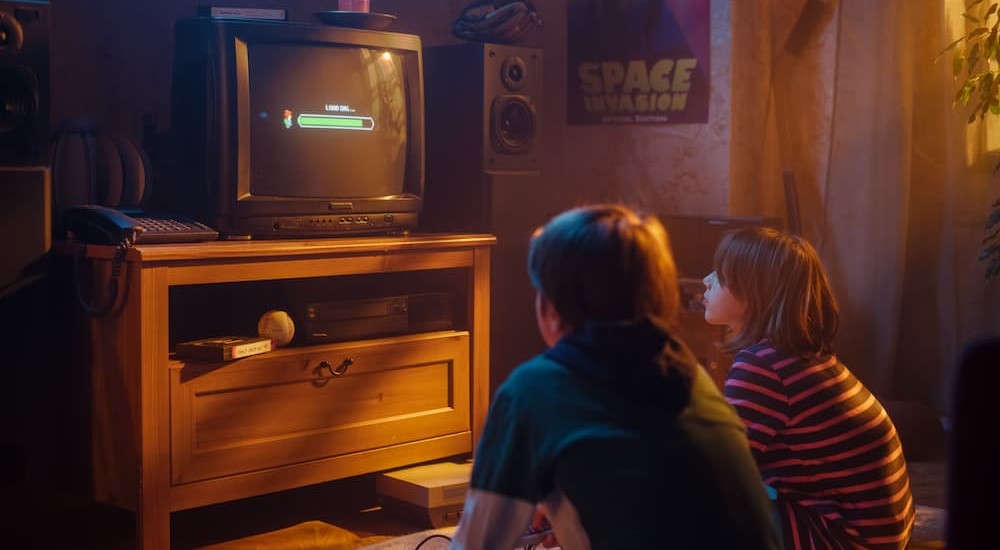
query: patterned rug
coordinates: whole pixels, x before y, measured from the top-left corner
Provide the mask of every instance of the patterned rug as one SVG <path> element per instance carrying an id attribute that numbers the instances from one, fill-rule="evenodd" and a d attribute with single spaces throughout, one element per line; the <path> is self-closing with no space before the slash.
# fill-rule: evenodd
<path id="1" fill-rule="evenodd" d="M 360 536 L 348 530 L 320 521 L 309 521 L 286 528 L 212 545 L 200 547 L 200 550 L 256 550 L 271 549 L 294 550 L 352 550 L 370 546 L 377 543 L 395 539 L 390 536 Z"/>
<path id="2" fill-rule="evenodd" d="M 418 547 L 422 550 L 446 550 L 455 528 L 451 527 L 427 530 L 396 537 L 384 536 L 359 536 L 352 532 L 320 521 L 310 521 L 284 529 L 204 547 L 200 550 L 258 550 L 271 549 L 294 550 L 413 550 Z M 945 548 L 944 537 L 946 511 L 940 508 L 918 505 L 916 511 L 917 517 L 909 550 L 932 550 Z"/>
<path id="3" fill-rule="evenodd" d="M 340 527 L 321 521 L 309 521 L 281 529 L 208 546 L 202 546 L 200 550 L 263 550 L 267 549 L 300 550 L 412 550 L 422 543 L 419 550 L 440 550 L 448 548 L 448 541 L 439 535 L 451 536 L 455 527 L 427 530 L 406 529 L 404 523 L 390 524 L 384 516 L 380 519 L 359 524 L 343 524 L 349 528 Z M 908 465 L 914 497 L 918 504 L 916 508 L 916 520 L 909 550 L 933 550 L 945 548 L 944 540 L 947 516 L 945 506 L 946 469 L 944 462 L 914 462 Z"/>
<path id="4" fill-rule="evenodd" d="M 446 550 L 449 545 L 450 538 L 455 531 L 455 527 L 446 527 L 444 528 L 428 530 L 401 537 L 395 538 L 371 545 L 362 547 L 363 550 L 413 550 L 419 546 L 420 550 Z"/>

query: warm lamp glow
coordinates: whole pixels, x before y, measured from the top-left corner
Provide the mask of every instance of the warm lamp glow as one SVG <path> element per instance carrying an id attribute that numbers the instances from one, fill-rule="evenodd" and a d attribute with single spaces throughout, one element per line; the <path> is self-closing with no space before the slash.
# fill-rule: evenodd
<path id="1" fill-rule="evenodd" d="M 966 110 L 959 109 L 958 113 L 965 126 L 966 137 L 965 156 L 967 166 L 971 166 L 977 163 L 983 154 L 1000 154 L 1000 117 L 990 115 L 965 125 L 964 119 L 970 113 Z M 964 0 L 945 0 L 944 4 L 948 43 L 963 35 L 970 30 L 970 23 L 961 15 L 966 9 Z"/>

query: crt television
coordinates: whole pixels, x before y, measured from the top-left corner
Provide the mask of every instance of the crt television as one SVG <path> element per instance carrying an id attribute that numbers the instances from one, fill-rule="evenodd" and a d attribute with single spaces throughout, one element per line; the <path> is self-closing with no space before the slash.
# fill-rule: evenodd
<path id="1" fill-rule="evenodd" d="M 226 238 L 257 238 L 404 233 L 416 226 L 422 205 L 424 178 L 424 136 L 421 40 L 415 35 L 285 22 L 200 18 L 180 20 L 176 26 L 171 118 L 176 154 L 173 180 L 155 193 L 160 209 L 187 214 L 218 229 Z"/>

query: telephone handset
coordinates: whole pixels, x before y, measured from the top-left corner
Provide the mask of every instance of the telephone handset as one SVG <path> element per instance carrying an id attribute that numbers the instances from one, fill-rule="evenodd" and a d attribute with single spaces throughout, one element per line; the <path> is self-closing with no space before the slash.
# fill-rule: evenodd
<path id="1" fill-rule="evenodd" d="M 74 237 L 88 243 L 107 245 L 118 245 L 123 243 L 134 244 L 137 232 L 136 223 L 119 211 L 105 207 L 93 205 L 83 205 L 69 208 L 61 216 L 62 226 Z"/>
<path id="2" fill-rule="evenodd" d="M 156 244 L 161 243 L 196 242 L 218 239 L 218 232 L 199 222 L 186 218 L 149 213 L 127 214 L 119 210 L 97 205 L 81 205 L 68 208 L 63 213 L 61 218 L 63 226 L 77 238 L 88 243 L 108 245 Z"/>
<path id="3" fill-rule="evenodd" d="M 195 242 L 218 239 L 218 232 L 194 220 L 147 213 L 127 214 L 115 209 L 97 205 L 79 205 L 65 209 L 60 218 L 63 228 L 79 240 L 89 243 L 116 247 L 111 267 L 111 275 L 105 303 L 98 306 L 92 305 L 84 298 L 80 279 L 79 266 L 85 253 L 85 247 L 79 247 L 73 266 L 77 299 L 81 308 L 93 315 L 105 315 L 111 312 L 118 299 L 118 288 L 121 268 L 127 249 L 136 244 L 149 244 L 179 242 Z"/>

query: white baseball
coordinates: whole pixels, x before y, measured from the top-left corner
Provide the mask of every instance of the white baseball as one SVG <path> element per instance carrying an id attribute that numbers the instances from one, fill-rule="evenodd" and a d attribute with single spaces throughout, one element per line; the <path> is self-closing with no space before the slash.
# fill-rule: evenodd
<path id="1" fill-rule="evenodd" d="M 283 346 L 291 342 L 294 335 L 295 328 L 292 319 L 287 312 L 279 310 L 271 310 L 264 313 L 259 320 L 257 327 L 259 336 L 271 338 L 276 346 Z"/>

